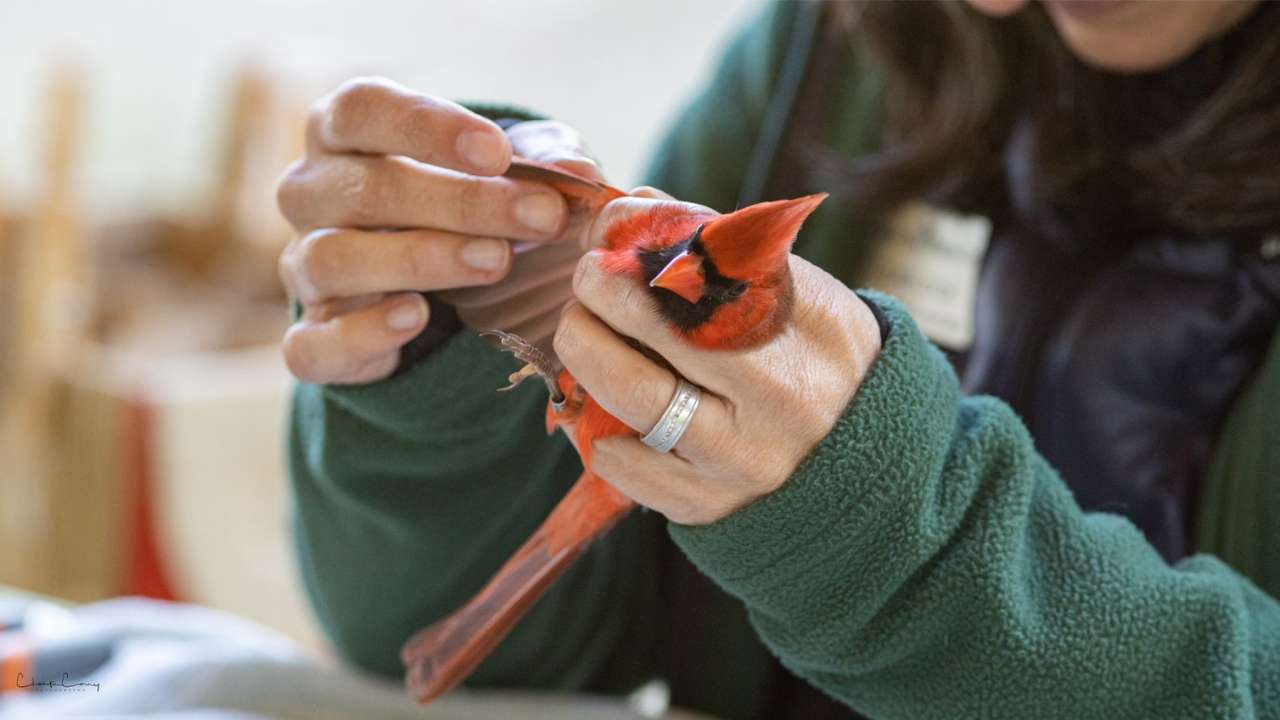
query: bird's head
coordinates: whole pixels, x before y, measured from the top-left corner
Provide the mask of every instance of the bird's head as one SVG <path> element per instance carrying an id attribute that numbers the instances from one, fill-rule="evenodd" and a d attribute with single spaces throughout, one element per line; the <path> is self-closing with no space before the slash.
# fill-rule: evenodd
<path id="1" fill-rule="evenodd" d="M 659 312 L 697 346 L 712 348 L 740 348 L 763 342 L 778 332 L 790 309 L 791 295 L 788 255 L 802 223 L 828 195 L 816 194 L 789 200 L 762 202 L 722 216 L 695 206 L 670 203 L 656 205 L 652 210 L 626 218 L 610 230 L 610 247 L 616 269 L 636 275 L 647 284 Z"/>

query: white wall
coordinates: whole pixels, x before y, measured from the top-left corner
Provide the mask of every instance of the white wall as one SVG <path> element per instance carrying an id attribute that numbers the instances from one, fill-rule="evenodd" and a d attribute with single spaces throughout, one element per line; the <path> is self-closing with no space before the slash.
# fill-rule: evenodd
<path id="1" fill-rule="evenodd" d="M 488 1 L 400 0 L 316 2 L 305 0 L 0 0 L 0 206 L 30 199 L 39 165 L 40 104 L 53 61 L 70 57 L 89 69 L 89 89 L 84 153 L 77 182 L 94 216 L 112 219 L 141 212 L 197 210 L 207 192 L 220 133 L 228 81 L 237 62 L 254 57 L 301 74 L 306 98 L 319 94 L 344 77 L 359 73 L 385 74 L 414 87 L 451 97 L 510 99 L 578 125 L 618 185 L 637 181 L 646 153 L 675 109 L 702 81 L 731 30 L 754 12 L 759 0 L 494 0 Z"/>

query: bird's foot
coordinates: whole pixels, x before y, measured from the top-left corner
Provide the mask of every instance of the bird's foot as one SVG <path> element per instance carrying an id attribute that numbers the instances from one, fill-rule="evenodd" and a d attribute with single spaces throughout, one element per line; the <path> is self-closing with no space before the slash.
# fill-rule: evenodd
<path id="1" fill-rule="evenodd" d="M 527 364 L 508 376 L 509 385 L 499 389 L 499 393 L 509 391 L 517 387 L 526 379 L 535 375 L 541 376 L 550 393 L 552 403 L 558 408 L 564 404 L 565 398 L 559 387 L 558 381 L 559 369 L 544 353 L 531 343 L 516 334 L 498 330 L 481 331 L 480 335 L 497 338 L 502 349 L 512 354 Z"/>

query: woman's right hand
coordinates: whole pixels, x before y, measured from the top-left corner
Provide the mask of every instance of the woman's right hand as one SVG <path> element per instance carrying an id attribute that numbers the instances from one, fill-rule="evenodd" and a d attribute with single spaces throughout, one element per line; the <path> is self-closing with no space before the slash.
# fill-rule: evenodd
<path id="1" fill-rule="evenodd" d="M 583 249 L 572 238 L 581 224 L 570 220 L 564 199 L 547 185 L 503 178 L 514 152 L 600 177 L 572 131 L 557 123 L 521 123 L 511 128 L 510 136 L 492 122 L 446 100 L 419 94 L 382 79 L 359 79 L 348 82 L 316 104 L 308 120 L 305 156 L 290 167 L 278 185 L 278 205 L 298 236 L 280 255 L 280 273 L 290 295 L 301 303 L 302 314 L 284 336 L 286 364 L 299 379 L 315 383 L 361 384 L 386 377 L 396 369 L 400 348 L 425 328 L 431 308 L 419 291 L 453 290 L 450 298 L 467 324 L 512 330 L 534 340 L 551 338 L 564 300 L 570 296 L 571 271 Z M 515 261 L 511 240 L 524 250 Z"/>

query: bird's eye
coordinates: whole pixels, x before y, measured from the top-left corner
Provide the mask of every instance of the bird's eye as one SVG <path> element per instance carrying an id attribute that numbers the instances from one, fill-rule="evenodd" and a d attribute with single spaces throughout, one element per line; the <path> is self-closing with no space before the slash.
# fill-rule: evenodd
<path id="1" fill-rule="evenodd" d="M 701 238 L 705 223 L 697 227 L 686 241 L 683 243 L 688 250 L 696 254 L 703 254 L 704 250 Z"/>
<path id="2" fill-rule="evenodd" d="M 727 289 L 726 294 L 729 300 L 738 298 L 744 293 L 747 288 L 747 282 L 736 282 Z"/>

